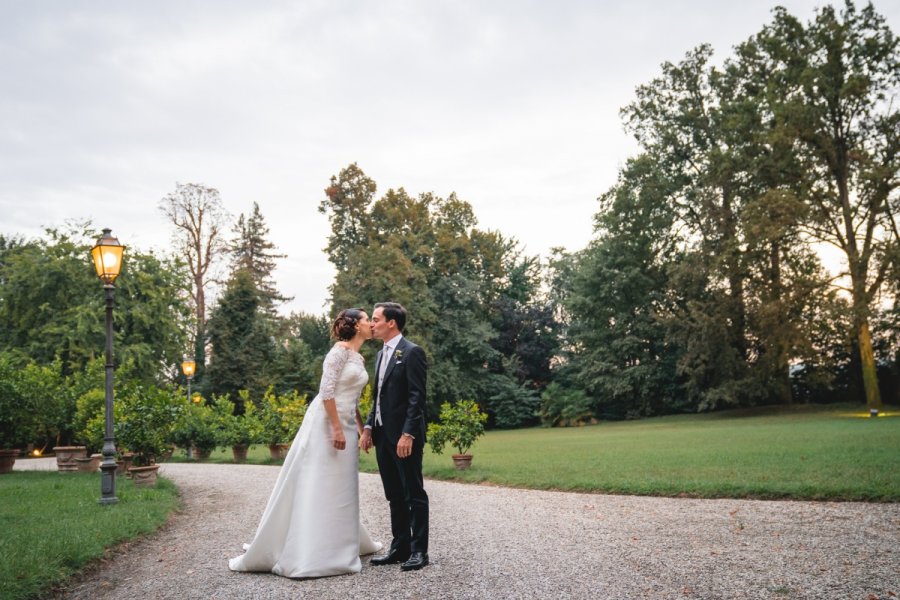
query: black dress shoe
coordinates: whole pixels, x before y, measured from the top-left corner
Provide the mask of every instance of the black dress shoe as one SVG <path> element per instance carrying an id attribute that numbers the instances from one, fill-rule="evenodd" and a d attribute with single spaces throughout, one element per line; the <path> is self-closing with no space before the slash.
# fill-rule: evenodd
<path id="1" fill-rule="evenodd" d="M 401 563 L 401 570 L 405 571 L 414 570 L 419 570 L 428 564 L 428 557 L 427 553 L 417 552 L 412 552 L 408 561 Z"/>
<path id="2" fill-rule="evenodd" d="M 370 559 L 369 564 L 377 566 L 400 563 L 403 563 L 409 559 L 410 555 L 409 551 L 395 550 L 390 550 L 388 554 Z"/>

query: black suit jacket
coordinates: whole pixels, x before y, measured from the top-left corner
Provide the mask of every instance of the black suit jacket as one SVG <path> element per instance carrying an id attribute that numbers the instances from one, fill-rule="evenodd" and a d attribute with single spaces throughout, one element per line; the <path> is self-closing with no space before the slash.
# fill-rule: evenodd
<path id="1" fill-rule="evenodd" d="M 374 388 L 374 400 L 366 424 L 374 428 L 375 424 L 375 409 L 380 399 L 382 425 L 387 438 L 395 446 L 403 432 L 414 436 L 414 447 L 418 448 L 424 445 L 426 428 L 424 415 L 426 395 L 427 360 L 422 348 L 403 337 L 400 341 L 388 363 L 380 392 L 380 397 L 377 383 L 378 369 L 382 355 L 382 350 L 377 354 Z"/>

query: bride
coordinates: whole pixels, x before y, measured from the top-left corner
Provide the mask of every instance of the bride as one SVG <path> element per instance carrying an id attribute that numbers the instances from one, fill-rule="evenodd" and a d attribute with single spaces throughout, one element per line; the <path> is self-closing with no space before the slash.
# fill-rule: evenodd
<path id="1" fill-rule="evenodd" d="M 332 335 L 338 340 L 325 358 L 319 393 L 312 401 L 286 458 L 251 544 L 244 546 L 246 553 L 229 561 L 230 569 L 236 571 L 267 571 L 290 578 L 317 577 L 359 572 L 361 568 L 360 556 L 381 550 L 382 543 L 372 541 L 359 516 L 357 439 L 363 425 L 358 408 L 360 394 L 368 380 L 363 358 L 358 352 L 364 341 L 373 337 L 368 316 L 362 309 L 344 309 L 332 324 Z"/>

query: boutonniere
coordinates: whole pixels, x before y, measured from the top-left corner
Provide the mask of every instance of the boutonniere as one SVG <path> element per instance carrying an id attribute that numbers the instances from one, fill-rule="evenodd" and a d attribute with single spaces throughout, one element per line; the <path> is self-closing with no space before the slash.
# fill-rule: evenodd
<path id="1" fill-rule="evenodd" d="M 395 350 L 394 354 L 395 360 L 395 364 L 398 364 L 402 362 L 403 352 L 404 351 L 397 349 L 399 350 Z"/>

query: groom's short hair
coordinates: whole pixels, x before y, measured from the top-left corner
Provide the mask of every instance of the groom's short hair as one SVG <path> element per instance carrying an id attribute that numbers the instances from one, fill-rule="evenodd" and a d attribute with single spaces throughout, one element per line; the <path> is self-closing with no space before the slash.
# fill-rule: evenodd
<path id="1" fill-rule="evenodd" d="M 406 322 L 407 312 L 405 308 L 398 303 L 392 302 L 380 302 L 375 304 L 375 308 L 382 308 L 382 313 L 386 321 L 394 320 L 397 324 L 398 330 L 403 334 Z"/>

